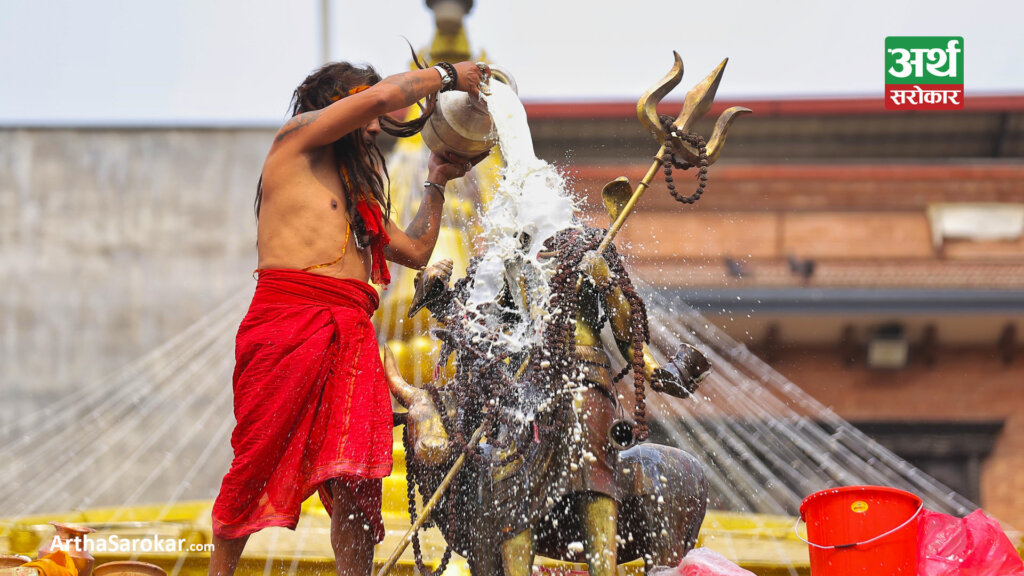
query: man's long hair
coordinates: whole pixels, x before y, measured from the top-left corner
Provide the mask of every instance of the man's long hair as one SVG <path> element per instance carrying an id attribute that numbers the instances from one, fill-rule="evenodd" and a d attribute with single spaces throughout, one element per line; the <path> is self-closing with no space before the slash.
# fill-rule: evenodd
<path id="1" fill-rule="evenodd" d="M 331 145 L 336 160 L 340 163 L 339 171 L 348 176 L 340 175 L 342 186 L 349 204 L 349 210 L 354 213 L 358 193 L 368 193 L 381 205 L 386 221 L 390 216 L 391 205 L 389 188 L 384 187 L 384 177 L 389 179 L 383 153 L 373 140 L 365 136 L 365 129 L 361 127 L 345 135 Z M 361 86 L 373 86 L 382 79 L 372 66 L 359 66 L 344 62 L 327 63 L 311 74 L 295 89 L 290 106 L 292 117 L 308 112 L 322 109 L 339 100 L 351 96 L 350 92 Z M 420 131 L 434 109 L 435 95 L 427 97 L 421 117 L 408 121 L 398 121 L 387 115 L 379 117 L 382 131 L 397 137 L 409 137 Z M 254 209 L 258 220 L 262 199 L 262 174 L 257 187 Z M 416 57 L 417 65 L 421 68 L 426 66 Z"/>

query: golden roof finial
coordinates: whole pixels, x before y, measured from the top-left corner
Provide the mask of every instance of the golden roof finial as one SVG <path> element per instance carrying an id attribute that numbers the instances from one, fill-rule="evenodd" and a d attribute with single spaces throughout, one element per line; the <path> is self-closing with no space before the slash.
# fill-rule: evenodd
<path id="1" fill-rule="evenodd" d="M 433 65 L 440 61 L 457 62 L 473 60 L 463 22 L 464 18 L 471 10 L 473 6 L 473 0 L 426 0 L 426 5 L 434 12 L 436 28 L 434 37 L 427 54 L 423 55 L 428 64 Z"/>

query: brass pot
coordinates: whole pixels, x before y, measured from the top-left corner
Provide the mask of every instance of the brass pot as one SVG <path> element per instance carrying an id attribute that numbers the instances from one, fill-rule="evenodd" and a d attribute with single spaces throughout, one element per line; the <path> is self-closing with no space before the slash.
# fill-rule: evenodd
<path id="1" fill-rule="evenodd" d="M 468 159 L 479 155 L 493 147 L 497 140 L 493 132 L 493 122 L 484 102 L 471 98 L 468 93 L 459 91 L 449 91 L 439 95 L 435 110 L 421 132 L 424 142 L 430 150 L 442 156 L 451 153 Z M 517 87 L 515 81 L 509 73 L 500 67 L 491 67 L 492 78 L 507 84 L 517 93 Z"/>
<path id="2" fill-rule="evenodd" d="M 166 571 L 159 566 L 141 561 L 113 561 L 101 565 L 95 568 L 93 572 L 93 576 L 167 576 Z"/>
<path id="3" fill-rule="evenodd" d="M 20 555 L 5 555 L 0 555 L 0 569 L 14 568 L 31 561 L 31 559 L 26 556 Z"/>
<path id="4" fill-rule="evenodd" d="M 94 558 L 88 551 L 83 541 L 82 545 L 69 547 L 68 554 L 76 565 L 79 576 L 90 576 L 95 562 Z M 68 542 L 75 538 L 83 538 L 88 534 L 95 532 L 93 528 L 70 523 L 50 522 L 55 528 L 56 536 L 60 537 L 61 542 Z M 53 547 L 54 541 L 52 540 L 38 551 L 38 559 L 56 551 Z"/>

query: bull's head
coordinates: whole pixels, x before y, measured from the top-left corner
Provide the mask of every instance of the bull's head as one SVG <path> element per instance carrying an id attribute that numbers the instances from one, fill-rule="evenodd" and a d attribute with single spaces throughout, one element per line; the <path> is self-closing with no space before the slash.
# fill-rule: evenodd
<path id="1" fill-rule="evenodd" d="M 402 406 L 408 410 L 405 421 L 413 454 L 406 454 L 406 458 L 414 458 L 419 465 L 431 467 L 443 464 L 447 461 L 451 447 L 448 434 L 444 427 L 438 410 L 429 393 L 406 382 L 399 372 L 395 359 L 390 349 L 385 347 L 385 371 L 391 392 Z"/>

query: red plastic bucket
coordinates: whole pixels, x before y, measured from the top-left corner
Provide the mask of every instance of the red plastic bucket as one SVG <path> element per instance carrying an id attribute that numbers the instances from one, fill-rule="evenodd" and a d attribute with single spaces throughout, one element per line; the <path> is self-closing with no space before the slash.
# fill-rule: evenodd
<path id="1" fill-rule="evenodd" d="M 918 518 L 923 505 L 921 499 L 913 494 L 893 488 L 872 486 L 854 486 L 829 489 L 812 494 L 803 500 L 800 509 L 800 517 L 807 525 L 807 542 L 810 547 L 810 567 L 812 576 L 851 576 L 856 575 L 915 576 L 917 569 L 917 546 Z"/>

